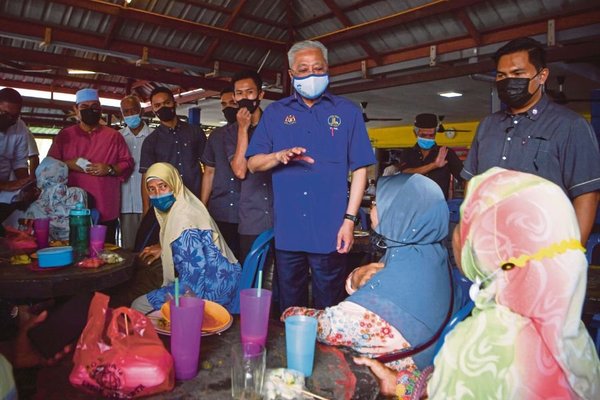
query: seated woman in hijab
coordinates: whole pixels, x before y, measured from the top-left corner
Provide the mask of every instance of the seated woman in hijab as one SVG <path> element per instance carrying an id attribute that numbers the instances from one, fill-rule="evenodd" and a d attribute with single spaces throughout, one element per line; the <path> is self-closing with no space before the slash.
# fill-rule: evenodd
<path id="1" fill-rule="evenodd" d="M 174 295 L 175 270 L 178 275 L 181 293 L 189 292 L 198 297 L 219 303 L 228 309 L 238 290 L 241 271 L 240 265 L 227 245 L 204 205 L 185 187 L 177 170 L 169 163 L 155 163 L 146 171 L 146 186 L 160 226 L 161 257 L 163 272 L 163 286 L 134 300 L 132 307 L 144 313 L 157 309 Z"/>
<path id="2" fill-rule="evenodd" d="M 422 349 L 411 357 L 407 357 L 389 364 L 395 368 L 412 370 L 424 368 L 432 363 L 434 341 L 430 340 L 442 329 L 451 310 L 451 281 L 446 250 L 442 242 L 447 235 L 449 212 L 443 193 L 437 184 L 428 178 L 421 175 L 400 174 L 379 179 L 377 187 L 377 205 L 372 209 L 371 214 L 377 245 L 387 249 L 380 263 L 359 268 L 352 273 L 347 284 L 351 296 L 336 306 L 320 310 L 292 307 L 283 312 L 282 319 L 292 315 L 314 315 L 318 321 L 317 339 L 323 343 L 350 347 L 359 352 L 371 357 L 411 347 Z"/>
<path id="3" fill-rule="evenodd" d="M 30 219 L 41 218 L 50 218 L 50 223 L 49 236 L 51 240 L 69 240 L 69 213 L 79 203 L 86 204 L 87 194 L 83 189 L 76 187 L 67 187 L 68 175 L 68 168 L 66 164 L 58 160 L 51 157 L 46 157 L 40 164 L 35 171 L 38 188 L 42 191 L 37 200 L 30 205 L 26 212 L 25 216 Z"/>
<path id="4" fill-rule="evenodd" d="M 472 314 L 449 332 L 435 361 L 433 373 L 426 388 L 430 399 L 482 399 L 486 398 L 509 399 L 600 399 L 600 362 L 592 341 L 581 319 L 588 267 L 582 246 L 576 215 L 569 199 L 557 185 L 535 175 L 494 168 L 470 180 L 468 194 L 461 208 L 462 220 L 452 236 L 455 257 L 466 277 L 475 282 L 471 291 L 475 304 Z M 380 379 L 382 393 L 395 394 L 397 374 L 376 361 L 362 358 L 357 363 L 368 365 Z"/>

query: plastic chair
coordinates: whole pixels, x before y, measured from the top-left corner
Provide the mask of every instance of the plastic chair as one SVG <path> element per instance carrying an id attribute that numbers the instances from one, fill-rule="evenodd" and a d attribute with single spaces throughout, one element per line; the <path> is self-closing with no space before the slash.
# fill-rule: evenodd
<path id="1" fill-rule="evenodd" d="M 274 232 L 272 228 L 261 233 L 254 242 L 243 264 L 240 280 L 239 290 L 235 298 L 231 307 L 231 313 L 235 314 L 239 314 L 240 310 L 240 296 L 239 291 L 244 289 L 256 287 L 258 283 L 258 271 L 262 271 L 270 246 L 271 241 L 274 236 Z"/>
<path id="2" fill-rule="evenodd" d="M 592 264 L 592 258 L 593 252 L 595 247 L 600 244 L 600 233 L 594 233 L 590 235 L 586 244 L 586 256 L 588 264 Z"/>

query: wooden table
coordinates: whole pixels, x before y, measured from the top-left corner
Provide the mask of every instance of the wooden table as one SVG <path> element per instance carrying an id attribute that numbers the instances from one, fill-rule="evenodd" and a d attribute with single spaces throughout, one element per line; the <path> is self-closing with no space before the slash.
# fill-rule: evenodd
<path id="1" fill-rule="evenodd" d="M 198 377 L 187 381 L 177 381 L 175 390 L 146 398 L 156 400 L 181 399 L 225 400 L 231 398 L 231 345 L 240 341 L 239 318 L 236 317 L 232 327 L 222 334 L 202 337 L 200 359 L 201 363 Z M 306 380 L 307 390 L 331 400 L 356 399 L 373 400 L 378 398 L 379 392 L 378 383 L 368 368 L 354 364 L 351 353 L 341 348 L 317 344 L 313 375 Z M 44 368 L 38 375 L 37 393 L 32 398 L 45 400 L 62 399 L 80 400 L 96 398 L 70 386 L 68 382 L 68 376 L 72 367 L 71 361 L 67 360 L 52 368 Z M 280 321 L 271 321 L 267 346 L 267 368 L 280 368 L 286 365 L 284 326 Z M 170 338 L 162 336 L 163 340 L 168 348 Z"/>
<path id="2" fill-rule="evenodd" d="M 86 269 L 72 265 L 60 268 L 49 268 L 42 270 L 32 270 L 26 265 L 13 265 L 6 263 L 0 263 L 0 293 L 3 298 L 12 300 L 41 299 L 72 295 L 83 292 L 91 292 L 106 289 L 128 280 L 133 276 L 135 254 L 128 251 L 120 249 L 115 251 L 123 257 L 124 261 L 114 264 L 107 264 L 95 269 Z"/>

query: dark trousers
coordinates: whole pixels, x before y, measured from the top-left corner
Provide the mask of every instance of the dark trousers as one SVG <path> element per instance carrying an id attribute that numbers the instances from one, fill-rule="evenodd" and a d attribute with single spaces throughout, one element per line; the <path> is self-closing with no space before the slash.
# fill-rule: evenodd
<path id="1" fill-rule="evenodd" d="M 280 308 L 282 312 L 289 307 L 294 306 L 308 307 L 308 286 L 312 277 L 312 284 L 313 304 L 314 308 L 321 309 L 338 304 L 344 297 L 345 280 L 347 275 L 346 270 L 347 254 L 340 254 L 335 251 L 328 254 L 321 254 L 276 250 L 276 260 L 277 280 L 279 287 Z"/>
<path id="2" fill-rule="evenodd" d="M 239 260 L 241 256 L 240 251 L 240 236 L 238 232 L 238 224 L 234 223 L 230 223 L 221 221 L 215 221 L 227 244 L 234 254 L 237 259 Z"/>
<path id="3" fill-rule="evenodd" d="M 239 251 L 240 255 L 239 260 L 241 266 L 243 267 L 243 264 L 247 256 L 251 249 L 252 245 L 258 236 L 259 235 L 249 235 L 239 234 Z"/>

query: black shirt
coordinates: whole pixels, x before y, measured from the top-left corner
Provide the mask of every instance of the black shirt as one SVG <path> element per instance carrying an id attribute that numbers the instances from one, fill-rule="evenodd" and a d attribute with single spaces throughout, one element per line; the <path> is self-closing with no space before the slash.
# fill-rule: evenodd
<path id="1" fill-rule="evenodd" d="M 460 173 L 463 167 L 463 163 L 452 149 L 448 148 L 446 159 L 449 162 L 443 167 L 434 169 L 424 175 L 436 182 L 439 185 L 447 200 L 449 191 L 450 179 L 450 175 L 461 181 Z M 417 168 L 434 162 L 439 152 L 440 147 L 436 145 L 431 149 L 424 159 L 420 146 L 416 145 L 414 147 L 404 150 L 401 155 L 400 166 L 401 171 L 411 168 Z"/>

